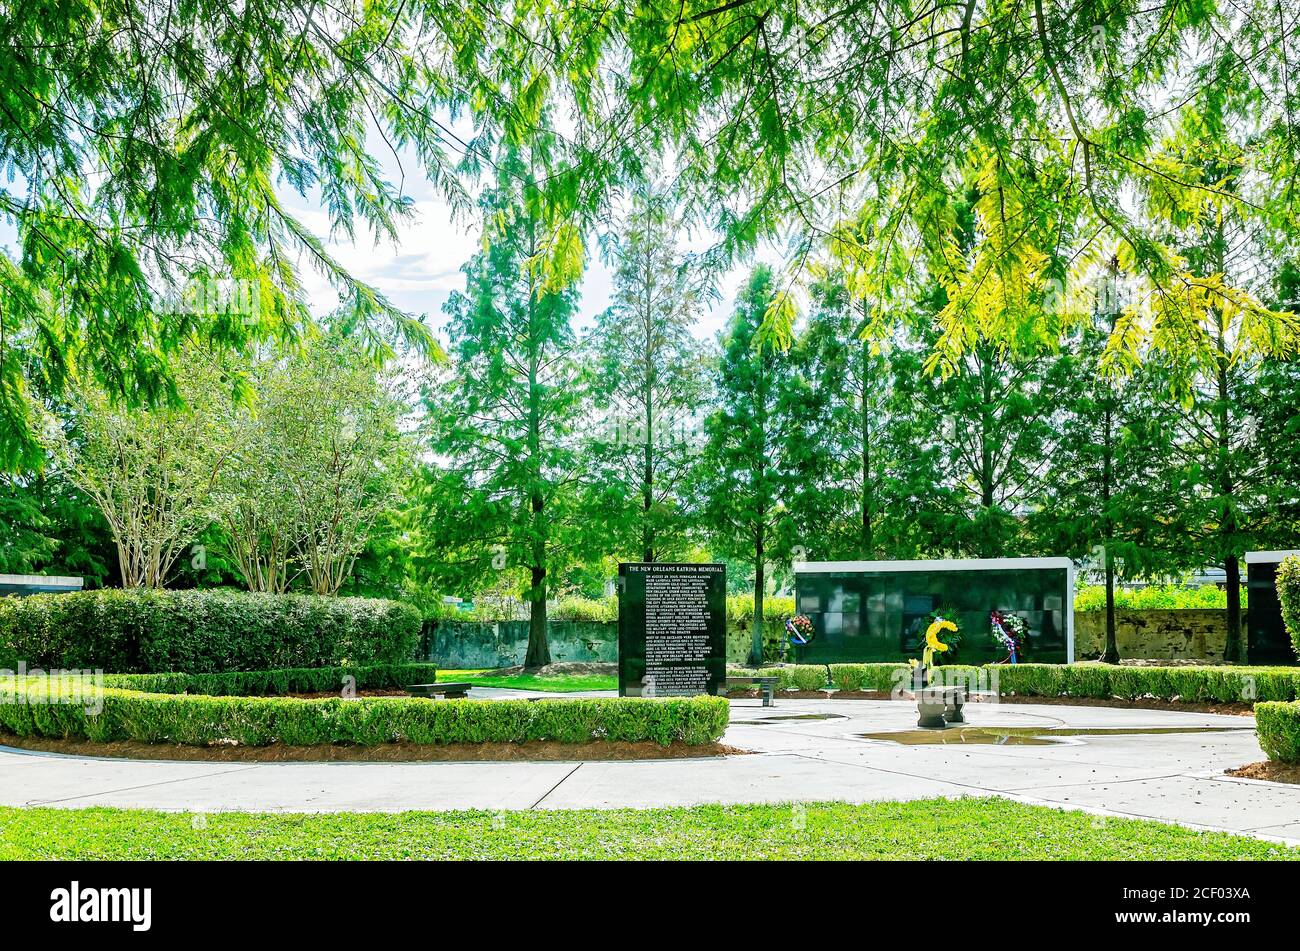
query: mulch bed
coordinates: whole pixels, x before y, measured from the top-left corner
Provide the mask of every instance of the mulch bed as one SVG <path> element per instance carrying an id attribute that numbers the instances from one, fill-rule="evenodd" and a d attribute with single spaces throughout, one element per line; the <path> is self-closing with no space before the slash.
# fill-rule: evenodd
<path id="1" fill-rule="evenodd" d="M 1300 764 L 1269 761 L 1264 761 L 1225 771 L 1230 776 L 1292 784 L 1300 784 Z"/>
<path id="2" fill-rule="evenodd" d="M 0 733 L 0 745 L 35 751 L 81 756 L 136 759 L 232 762 L 401 762 L 482 761 L 602 761 L 697 758 L 747 754 L 747 751 L 717 743 L 694 746 L 678 743 L 665 747 L 651 741 L 637 743 L 600 741 L 578 744 L 547 742 L 425 745 L 394 743 L 371 746 L 335 745 L 250 747 L 234 745 L 199 746 L 131 741 L 99 743 L 81 740 L 20 737 Z"/>
<path id="3" fill-rule="evenodd" d="M 1060 697 L 1002 696 L 1000 701 L 1006 703 L 1107 707 L 1221 714 L 1244 716 L 1254 715 L 1253 704 L 1245 702 L 1223 703 L 1175 701 L 1151 698 L 1143 698 L 1132 700 L 1116 699 Z"/>

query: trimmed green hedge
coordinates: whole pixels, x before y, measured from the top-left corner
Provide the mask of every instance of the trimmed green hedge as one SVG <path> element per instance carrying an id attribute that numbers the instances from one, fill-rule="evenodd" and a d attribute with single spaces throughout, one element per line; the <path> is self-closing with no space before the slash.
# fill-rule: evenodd
<path id="1" fill-rule="evenodd" d="M 893 663 L 871 663 L 867 664 L 830 664 L 830 685 L 841 691 L 890 691 L 895 683 L 895 672 L 908 670 L 907 666 Z M 754 676 L 777 677 L 777 690 L 794 690 L 807 691 L 820 690 L 826 687 L 827 665 L 796 665 L 788 664 L 765 667 L 760 669 L 741 666 L 728 666 L 729 676 L 745 677 Z"/>
<path id="2" fill-rule="evenodd" d="M 253 593 L 227 589 L 185 590 L 101 590 L 0 599 L 0 668 L 15 669 L 20 661 L 31 667 L 85 668 L 147 673 L 181 670 L 198 673 L 328 666 L 394 664 L 412 660 L 418 647 L 421 619 L 417 609 L 389 600 Z"/>
<path id="3" fill-rule="evenodd" d="M 1022 664 L 974 666 L 950 665 L 937 668 L 941 676 L 961 678 L 978 677 L 980 683 L 1005 695 L 1136 699 L 1146 697 L 1168 700 L 1178 699 L 1189 702 L 1288 701 L 1300 697 L 1300 668 L 1285 667 L 1209 666 L 1183 667 L 1142 667 L 1089 664 L 1064 665 Z M 897 683 L 907 682 L 909 667 L 901 664 L 830 664 L 832 684 L 842 691 L 891 691 Z M 777 676 L 779 689 L 818 689 L 803 684 L 826 677 L 824 665 L 787 665 L 760 669 L 733 667 L 728 670 L 738 676 Z"/>
<path id="4" fill-rule="evenodd" d="M 23 686 L 23 695 L 0 695 L 0 729 L 16 735 L 81 739 L 99 742 L 130 740 L 152 743 L 271 745 L 299 746 L 338 743 L 368 745 L 396 742 L 427 744 L 546 741 L 580 743 L 595 740 L 703 744 L 719 740 L 729 721 L 727 700 L 708 696 L 660 699 L 620 698 L 528 700 L 428 700 L 419 698 L 303 699 L 271 697 L 228 697 L 146 693 L 107 687 L 93 696 L 94 703 L 48 701 L 37 687 Z"/>
<path id="5" fill-rule="evenodd" d="M 1261 746 L 1270 759 L 1288 762 L 1300 762 L 1300 703 L 1267 702 L 1256 704 L 1255 711 L 1258 737 Z"/>
<path id="6" fill-rule="evenodd" d="M 1300 656 L 1300 559 L 1295 556 L 1288 556 L 1279 564 L 1276 575 L 1275 584 L 1284 623 L 1296 652 Z"/>
<path id="7" fill-rule="evenodd" d="M 437 664 L 413 663 L 354 667 L 292 668 L 278 670 L 235 672 L 212 674 L 108 674 L 103 677 L 104 686 L 149 693 L 182 694 L 217 696 L 261 696 L 319 692 L 341 691 L 350 676 L 357 690 L 401 688 L 411 684 L 436 682 Z"/>
<path id="8" fill-rule="evenodd" d="M 1280 667 L 1222 667 L 1206 666 L 1184 667 L 1131 667 L 1104 665 L 1048 665 L 1024 664 L 985 668 L 998 674 L 998 690 L 1004 694 L 1133 699 L 1145 697 L 1190 702 L 1244 702 L 1294 699 L 1300 690 L 1300 669 Z"/>

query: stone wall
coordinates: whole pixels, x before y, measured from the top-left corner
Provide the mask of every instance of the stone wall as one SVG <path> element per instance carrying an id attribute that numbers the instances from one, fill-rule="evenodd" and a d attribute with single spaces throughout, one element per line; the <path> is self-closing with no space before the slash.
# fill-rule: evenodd
<path id="1" fill-rule="evenodd" d="M 1134 610 L 1116 609 L 1116 634 L 1120 656 L 1125 659 L 1196 660 L 1218 663 L 1223 661 L 1227 630 L 1226 609 Z M 1076 611 L 1074 617 L 1075 643 L 1075 660 L 1090 660 L 1099 656 L 1105 644 L 1105 611 Z"/>
<path id="2" fill-rule="evenodd" d="M 483 622 L 438 622 L 429 633 L 426 641 L 425 658 L 447 668 L 477 669 L 522 665 L 525 656 L 529 635 L 529 621 Z M 551 621 L 548 625 L 548 640 L 552 662 L 618 662 L 618 627 L 616 622 Z"/>
<path id="3" fill-rule="evenodd" d="M 528 621 L 487 622 L 445 621 L 431 625 L 426 636 L 423 658 L 451 669 L 477 669 L 521 665 L 525 656 L 529 632 Z M 548 642 L 553 662 L 618 662 L 618 622 L 591 622 L 551 621 L 548 625 Z M 751 635 L 748 625 L 739 626 L 727 625 L 728 662 L 743 663 L 747 656 Z M 781 622 L 769 621 L 770 639 L 780 640 L 785 636 Z"/>

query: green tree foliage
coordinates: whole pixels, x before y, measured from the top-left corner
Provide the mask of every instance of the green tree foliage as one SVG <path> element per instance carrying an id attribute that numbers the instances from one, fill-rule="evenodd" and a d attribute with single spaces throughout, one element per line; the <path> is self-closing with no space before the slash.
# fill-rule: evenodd
<path id="1" fill-rule="evenodd" d="M 791 359 L 809 384 L 806 442 L 812 477 L 798 485 L 790 506 L 799 549 L 807 560 L 886 557 L 905 549 L 911 519 L 906 517 L 906 490 L 899 482 L 894 442 L 902 429 L 902 407 L 890 406 L 893 386 L 889 344 L 861 338 L 864 320 L 861 308 L 853 304 L 843 282 L 828 275 L 813 288 L 813 303 L 807 326 L 791 348 Z"/>
<path id="2" fill-rule="evenodd" d="M 182 355 L 177 391 L 171 404 L 148 409 L 127 409 L 113 402 L 104 392 L 84 386 L 77 391 L 78 408 L 74 424 L 75 442 L 51 419 L 49 437 L 60 467 L 69 481 L 90 498 L 108 523 L 117 553 L 120 579 L 124 587 L 162 588 L 179 560 L 213 518 L 216 484 L 229 442 L 231 394 L 229 376 L 219 360 L 208 353 L 193 348 Z"/>
<path id="3" fill-rule="evenodd" d="M 115 555 L 108 527 L 92 502 L 77 488 L 56 473 L 0 474 L 0 573 L 39 573 L 81 576 L 89 587 L 103 586 L 114 575 Z"/>
<path id="4" fill-rule="evenodd" d="M 1218 285 L 1250 288 L 1263 297 L 1279 284 L 1270 234 L 1232 203 L 1220 202 L 1173 208 L 1164 215 L 1169 241 L 1182 243 L 1182 255 L 1207 288 L 1203 320 L 1198 326 L 1196 345 L 1152 361 L 1168 377 L 1170 395 L 1182 404 L 1173 420 L 1175 431 L 1165 462 L 1171 484 L 1169 522 L 1183 526 L 1182 547 L 1196 551 L 1206 563 L 1222 565 L 1226 577 L 1228 631 L 1224 659 L 1233 662 L 1246 659 L 1241 634 L 1241 557 L 1253 544 L 1256 531 L 1270 504 L 1265 480 L 1270 459 L 1258 449 L 1259 424 L 1250 395 L 1256 388 L 1267 348 L 1260 338 L 1272 339 L 1280 330 L 1231 294 L 1218 292 Z M 1189 164 L 1224 192 L 1234 195 L 1246 189 L 1246 157 L 1228 144 L 1215 148 L 1205 147 L 1187 157 Z M 1151 194 L 1147 203 L 1157 207 L 1168 198 Z M 1180 139 L 1171 145 L 1194 148 Z"/>
<path id="5" fill-rule="evenodd" d="M 714 377 L 714 410 L 705 423 L 705 440 L 697 464 L 701 522 L 716 552 L 752 565 L 755 614 L 750 660 L 762 662 L 763 607 L 768 561 L 785 557 L 798 540 L 782 529 L 789 525 L 787 506 L 803 484 L 812 483 L 816 475 L 804 426 L 814 412 L 807 399 L 810 391 L 806 380 L 797 372 L 790 355 L 762 344 L 757 335 L 766 311 L 778 292 L 770 268 L 756 268 L 737 298 L 731 321 L 722 339 L 722 351 Z"/>
<path id="6" fill-rule="evenodd" d="M 1053 353 L 1013 354 L 983 342 L 960 357 L 961 371 L 944 379 L 934 377 L 923 368 L 933 337 L 925 331 L 895 347 L 891 358 L 895 375 L 893 405 L 908 407 L 908 441 L 915 450 L 898 449 L 901 477 L 923 503 L 917 514 L 929 553 L 989 557 L 1027 554 L 1035 545 L 1024 535 L 1022 513 L 1036 500 L 1062 437 L 1057 409 L 1073 378 L 1070 360 Z"/>
<path id="7" fill-rule="evenodd" d="M 341 332 L 316 337 L 291 354 L 272 357 L 255 370 L 256 405 L 233 420 L 218 484 L 220 497 L 216 509 L 223 527 L 226 549 L 250 590 L 283 593 L 300 572 L 315 594 L 335 594 L 351 574 L 356 561 L 397 502 L 398 489 L 407 478 L 410 452 L 398 425 L 405 410 L 392 373 L 377 369 L 360 342 Z"/>
<path id="8" fill-rule="evenodd" d="M 1046 467 L 1041 494 L 1028 520 L 1027 530 L 1044 552 L 1065 555 L 1102 573 L 1106 617 L 1106 641 L 1101 661 L 1119 663 L 1115 618 L 1117 580 L 1133 580 L 1196 567 L 1194 554 L 1179 547 L 1164 518 L 1168 488 L 1161 475 L 1162 462 L 1172 450 L 1174 406 L 1159 374 L 1146 367 L 1134 378 L 1117 380 L 1102 373 L 1105 346 L 1119 309 L 1114 284 L 1099 285 L 1094 324 L 1070 342 L 1068 357 L 1069 378 L 1059 410 L 1060 438 Z"/>
<path id="9" fill-rule="evenodd" d="M 548 589 L 579 545 L 587 540 L 576 504 L 581 461 L 574 431 L 582 399 L 581 369 L 571 322 L 576 308 L 576 291 L 550 280 L 545 247 L 548 195 L 539 184 L 547 174 L 542 155 L 508 148 L 498 157 L 499 179 L 482 199 L 482 212 L 491 229 L 487 248 L 465 266 L 466 291 L 452 296 L 447 305 L 453 366 L 428 395 L 428 443 L 437 460 L 429 469 L 426 491 L 425 539 L 432 567 L 448 583 L 475 584 L 506 568 L 525 568 L 531 624 L 526 666 L 550 663 L 546 626 Z"/>
<path id="10" fill-rule="evenodd" d="M 427 331 L 332 259 L 321 239 L 287 209 L 281 188 L 320 197 L 333 232 L 352 235 L 359 225 L 382 237 L 409 211 L 409 201 L 384 179 L 366 147 L 369 128 L 414 151 L 448 201 L 468 208 L 445 153 L 465 148 L 439 119 L 439 107 L 478 102 L 486 111 L 497 95 L 476 68 L 475 55 L 487 45 L 486 20 L 450 6 L 385 0 L 298 3 L 106 0 L 51 4 L 35 0 L 13 0 L 0 20 L 0 86 L 7 90 L 0 114 L 0 157 L 9 175 L 0 192 L 0 217 L 17 230 L 17 246 L 0 258 L 0 469 L 42 461 L 29 397 L 58 396 L 75 378 L 131 405 L 166 403 L 174 381 L 174 354 L 193 337 L 212 347 L 239 347 L 251 339 L 293 335 L 307 314 L 296 262 L 305 259 L 375 328 L 387 326 L 414 343 L 428 343 Z"/>
<path id="11" fill-rule="evenodd" d="M 590 514 L 601 521 L 615 549 L 651 561 L 678 556 L 689 547 L 683 492 L 696 449 L 701 403 L 707 385 L 708 369 L 702 348 L 691 333 L 700 306 L 701 288 L 692 263 L 676 250 L 677 222 L 665 197 L 644 188 L 634 196 L 632 209 L 619 235 L 610 242 L 609 254 L 614 268 L 614 295 L 611 305 L 601 316 L 589 342 L 593 366 L 591 398 L 604 422 L 587 446 L 592 458 Z"/>
<path id="12" fill-rule="evenodd" d="M 1088 321 L 1087 309 L 1044 309 L 1041 300 L 1116 255 L 1124 272 L 1141 279 L 1147 292 L 1140 306 L 1119 322 L 1108 346 L 1107 367 L 1130 368 L 1148 347 L 1181 361 L 1211 345 L 1215 308 L 1222 300 L 1250 315 L 1255 328 L 1242 342 L 1256 353 L 1285 354 L 1296 347 L 1296 317 L 1268 309 L 1243 286 L 1197 269 L 1159 222 L 1226 206 L 1255 221 L 1296 229 L 1299 138 L 1293 130 L 1299 95 L 1284 50 L 1294 40 L 1295 6 L 1262 0 L 1239 3 L 1068 4 L 1053 0 L 1009 4 L 819 1 L 792 5 L 781 0 L 654 0 L 631 9 L 577 6 L 545 12 L 555 43 L 528 50 L 527 36 L 506 41 L 529 65 L 546 63 L 556 89 L 575 103 L 589 141 L 627 162 L 668 149 L 681 158 L 677 177 L 696 212 L 724 233 L 723 252 L 737 252 L 797 230 L 786 286 L 807 275 L 813 250 L 824 247 L 839 264 L 854 298 L 870 304 L 869 332 L 884 337 L 909 304 L 938 283 L 947 294 L 928 366 L 950 374 L 980 340 L 1004 347 L 1026 339 L 1053 338 Z M 1202 175 L 1202 156 L 1229 152 L 1256 173 L 1233 190 Z M 777 294 L 767 315 L 763 335 L 781 345 L 792 337 L 796 309 L 789 294 Z M 967 247 L 947 200 L 973 188 L 976 243 Z M 1146 205 L 1124 200 L 1135 193 L 1160 198 Z"/>

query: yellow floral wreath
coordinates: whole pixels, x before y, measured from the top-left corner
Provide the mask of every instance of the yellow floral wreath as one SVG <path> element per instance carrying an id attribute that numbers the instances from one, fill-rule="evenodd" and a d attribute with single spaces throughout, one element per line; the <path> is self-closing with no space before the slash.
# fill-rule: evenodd
<path id="1" fill-rule="evenodd" d="M 938 618 L 930 624 L 925 633 L 925 647 L 920 665 L 927 668 L 932 666 L 934 652 L 947 652 L 951 646 L 939 640 L 939 635 L 944 631 L 951 631 L 955 632 L 959 629 L 954 622 L 943 618 Z M 914 668 L 918 666 L 916 659 L 910 659 L 909 664 Z"/>
<path id="2" fill-rule="evenodd" d="M 949 646 L 939 640 L 939 634 L 945 630 L 955 632 L 959 629 L 953 622 L 943 618 L 939 618 L 930 624 L 926 631 L 925 638 L 928 650 L 933 651 L 945 652 L 949 650 Z"/>

